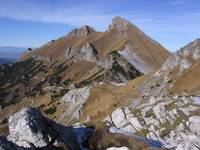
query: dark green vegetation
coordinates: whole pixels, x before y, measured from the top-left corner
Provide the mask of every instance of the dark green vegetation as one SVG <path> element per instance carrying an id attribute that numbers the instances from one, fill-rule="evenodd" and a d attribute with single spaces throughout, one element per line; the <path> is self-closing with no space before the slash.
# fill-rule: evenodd
<path id="1" fill-rule="evenodd" d="M 110 80 L 116 82 L 120 83 L 123 82 L 128 81 L 126 80 L 131 80 L 137 77 L 142 75 L 142 73 L 141 73 L 128 62 L 122 57 L 121 56 L 117 51 L 113 51 L 110 55 L 112 56 L 113 62 L 112 68 L 108 71 L 107 75 Z"/>
<path id="2" fill-rule="evenodd" d="M 46 62 L 42 60 L 33 58 L 32 57 L 23 61 L 17 62 L 12 64 L 8 64 L 0 65 L 0 101 L 1 99 L 0 104 L 3 107 L 18 103 L 22 98 L 27 97 L 34 97 L 38 95 L 44 95 L 45 93 L 46 92 L 42 89 L 45 87 L 49 85 L 51 86 L 63 84 L 61 83 L 62 73 L 69 67 L 64 63 L 55 65 L 55 63 L 50 62 Z M 49 63 L 53 63 L 50 66 Z M 53 73 L 48 73 L 51 71 Z M 58 95 L 63 95 L 62 93 Z M 55 93 L 53 93 L 54 95 L 55 97 Z M 67 82 L 64 83 L 67 84 Z"/>

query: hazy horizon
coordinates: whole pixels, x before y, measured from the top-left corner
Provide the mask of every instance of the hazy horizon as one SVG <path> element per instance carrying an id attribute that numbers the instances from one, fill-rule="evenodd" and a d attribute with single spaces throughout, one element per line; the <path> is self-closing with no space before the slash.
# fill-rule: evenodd
<path id="1" fill-rule="evenodd" d="M 110 23 L 113 17 L 120 16 L 130 21 L 137 26 L 147 34 L 160 43 L 169 50 L 174 51 L 178 50 L 179 48 L 200 37 L 200 31 L 198 30 L 200 23 L 200 1 L 196 0 L 175 0 L 161 1 L 157 0 L 147 1 L 143 0 L 135 2 L 128 0 L 112 0 L 108 1 L 104 0 L 100 1 L 95 0 L 93 1 L 85 0 L 81 1 L 77 0 L 73 1 L 58 0 L 52 1 L 46 0 L 42 1 L 38 0 L 14 0 L 10 1 L 4 0 L 0 0 L 0 47 L 10 46 L 11 47 L 38 47 L 53 39 L 56 39 L 66 34 L 74 28 L 76 28 L 86 24 L 93 27 L 98 31 L 105 31 Z"/>

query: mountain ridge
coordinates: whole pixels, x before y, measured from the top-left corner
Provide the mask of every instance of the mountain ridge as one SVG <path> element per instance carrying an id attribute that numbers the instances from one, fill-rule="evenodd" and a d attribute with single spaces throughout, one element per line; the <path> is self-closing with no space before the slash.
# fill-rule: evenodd
<path id="1" fill-rule="evenodd" d="M 196 150 L 200 147 L 199 138 L 200 132 L 199 128 L 200 124 L 200 116 L 199 111 L 200 105 L 200 84 L 199 80 L 200 74 L 199 68 L 200 60 L 200 41 L 198 40 L 190 43 L 175 53 L 171 53 L 158 43 L 153 40 L 132 23 L 120 17 L 115 17 L 111 24 L 105 32 L 99 32 L 88 26 L 83 26 L 70 32 L 57 40 L 51 41 L 41 47 L 27 52 L 22 55 L 21 60 L 15 63 L 2 65 L 0 67 L 0 100 L 1 109 L 0 114 L 0 132 L 5 136 L 11 137 L 12 141 L 11 146 L 33 147 L 44 148 L 53 148 L 57 145 L 54 139 L 61 142 L 60 144 L 63 149 L 90 149 L 105 150 L 118 148 L 127 150 L 138 149 L 165 149 L 188 150 L 192 149 Z M 70 128 L 70 131 L 65 131 L 75 140 L 66 142 L 60 133 L 60 124 L 65 128 Z M 43 132 L 43 125 L 50 122 L 52 126 Z M 0 137 L 0 148 L 1 142 L 8 143 L 7 139 Z M 28 129 L 33 136 L 24 136 Z M 40 132 L 31 132 L 35 126 Z M 34 127 L 30 122 L 31 118 L 34 118 Z M 91 130 L 86 134 L 81 131 Z M 12 122 L 19 123 L 14 127 Z M 37 145 L 38 142 L 46 146 Z M 46 138 L 49 134 L 51 139 Z M 56 126 L 54 122 L 60 123 Z M 19 129 L 23 124 L 23 129 Z M 25 144 L 22 139 L 26 140 Z M 43 113 L 43 117 L 40 109 Z"/>

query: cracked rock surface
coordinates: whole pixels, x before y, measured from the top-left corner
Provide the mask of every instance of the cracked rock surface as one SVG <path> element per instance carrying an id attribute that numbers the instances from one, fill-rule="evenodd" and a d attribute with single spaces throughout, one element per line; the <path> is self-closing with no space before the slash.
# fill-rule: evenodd
<path id="1" fill-rule="evenodd" d="M 44 117 L 38 108 L 27 107 L 16 113 L 10 117 L 9 122 L 9 134 L 7 138 L 8 140 L 1 138 L 0 141 L 0 147 L 5 147 L 5 145 L 12 147 L 31 149 L 39 148 L 46 149 L 54 149 L 55 147 L 59 147 L 60 144 L 61 146 L 66 148 L 69 149 L 77 150 L 81 148 L 85 148 L 84 143 L 91 131 L 84 126 L 68 127 L 63 126 Z M 1 144 L 3 143 L 10 143 L 8 144 Z M 81 135 L 78 134 L 80 133 Z"/>
<path id="2" fill-rule="evenodd" d="M 170 95 L 172 96 L 151 97 L 148 102 L 140 105 L 132 109 L 127 108 L 129 107 L 118 108 L 111 114 L 105 120 L 110 127 L 110 132 L 115 132 L 121 133 L 127 135 L 131 134 L 132 135 L 145 136 L 149 139 L 159 141 L 167 148 L 173 148 L 177 150 L 195 150 L 200 148 L 200 122 L 199 111 L 200 105 L 194 100 L 199 99 L 195 96 L 185 95 Z"/>

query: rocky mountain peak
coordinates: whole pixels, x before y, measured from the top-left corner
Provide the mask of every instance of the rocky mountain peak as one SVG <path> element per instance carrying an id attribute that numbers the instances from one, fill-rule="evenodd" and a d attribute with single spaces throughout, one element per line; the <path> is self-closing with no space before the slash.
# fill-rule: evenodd
<path id="1" fill-rule="evenodd" d="M 112 24 L 109 26 L 109 30 L 114 29 L 118 31 L 125 31 L 129 26 L 133 26 L 133 24 L 127 20 L 118 16 L 116 18 L 115 16 L 112 20 Z"/>
<path id="2" fill-rule="evenodd" d="M 192 58 L 195 59 L 195 60 L 200 58 L 200 39 L 198 39 L 190 43 L 181 49 L 180 51 L 184 57 L 189 57 L 187 56 L 192 55 Z"/>
<path id="3" fill-rule="evenodd" d="M 81 37 L 88 36 L 92 33 L 97 31 L 93 28 L 87 25 L 85 25 L 79 28 L 77 28 L 71 31 L 68 35 L 68 36 L 77 37 Z"/>

